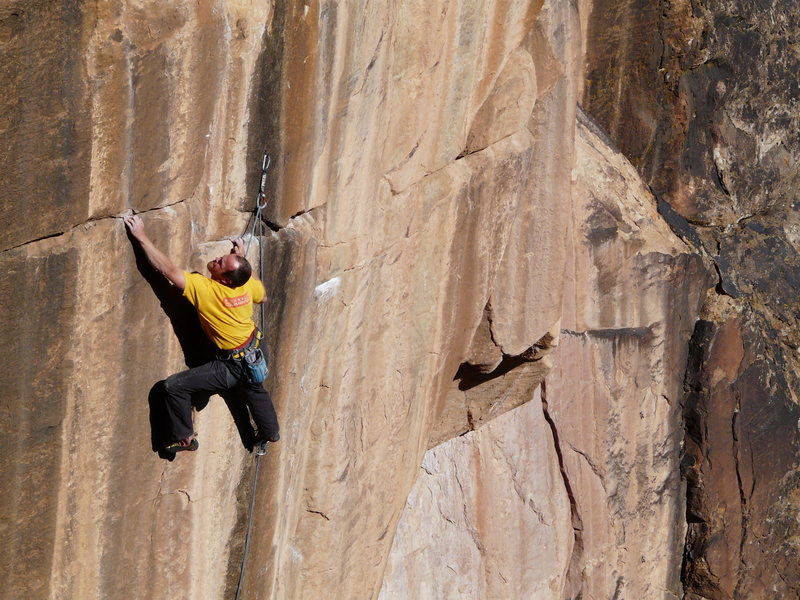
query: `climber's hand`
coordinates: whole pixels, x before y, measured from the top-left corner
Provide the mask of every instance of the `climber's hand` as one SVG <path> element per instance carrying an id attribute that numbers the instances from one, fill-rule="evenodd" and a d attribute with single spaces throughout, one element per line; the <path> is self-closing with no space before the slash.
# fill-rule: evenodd
<path id="1" fill-rule="evenodd" d="M 239 255 L 244 257 L 244 243 L 242 238 L 238 238 L 231 240 L 233 247 L 231 253 Z"/>
<path id="2" fill-rule="evenodd" d="M 132 214 L 123 218 L 125 225 L 132 236 L 136 239 L 141 241 L 142 238 L 146 236 L 144 229 L 144 225 L 143 221 L 139 215 Z"/>

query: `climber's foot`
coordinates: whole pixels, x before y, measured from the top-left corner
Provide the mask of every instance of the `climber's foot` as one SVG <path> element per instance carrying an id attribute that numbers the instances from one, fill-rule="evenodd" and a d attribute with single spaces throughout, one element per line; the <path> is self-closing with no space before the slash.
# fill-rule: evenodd
<path id="1" fill-rule="evenodd" d="M 196 433 L 191 436 L 164 446 L 164 450 L 167 452 L 174 453 L 181 451 L 195 451 L 199 448 L 199 443 L 196 437 Z"/>
<path id="2" fill-rule="evenodd" d="M 258 436 L 254 444 L 254 453 L 258 456 L 262 456 L 266 454 L 267 443 L 274 443 L 280 440 L 280 435 L 276 433 L 271 438 L 267 439 Z"/>

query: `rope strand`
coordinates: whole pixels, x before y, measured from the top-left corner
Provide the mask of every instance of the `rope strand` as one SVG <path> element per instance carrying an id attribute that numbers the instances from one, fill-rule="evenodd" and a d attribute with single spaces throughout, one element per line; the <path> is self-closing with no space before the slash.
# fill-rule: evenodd
<path id="1" fill-rule="evenodd" d="M 266 206 L 265 194 L 264 190 L 268 171 L 271 161 L 270 155 L 265 153 L 262 163 L 262 171 L 259 190 L 256 200 L 256 207 L 252 217 L 253 221 L 251 233 L 245 247 L 245 256 L 248 252 L 250 244 L 254 238 L 258 239 L 259 248 L 258 275 L 263 282 L 264 264 L 264 244 L 265 226 L 261 216 L 262 211 Z M 254 452 L 255 456 L 255 468 L 245 538 L 240 574 L 235 595 L 235 600 L 239 600 L 244 578 L 250 542 L 254 511 L 257 494 L 257 489 L 260 461 L 260 456 Z M 265 314 L 265 302 L 261 302 L 259 306 L 259 328 L 264 332 Z M 247 233 L 249 223 L 248 219 L 243 235 Z M 263 350 L 266 354 L 267 348 L 265 343 Z"/>
<path id="2" fill-rule="evenodd" d="M 244 578 L 247 555 L 248 555 L 251 530 L 255 505 L 259 467 L 259 456 L 256 454 L 255 470 L 252 488 L 248 519 L 244 546 L 242 563 L 236 592 L 235 599 L 239 600 L 242 585 Z"/>

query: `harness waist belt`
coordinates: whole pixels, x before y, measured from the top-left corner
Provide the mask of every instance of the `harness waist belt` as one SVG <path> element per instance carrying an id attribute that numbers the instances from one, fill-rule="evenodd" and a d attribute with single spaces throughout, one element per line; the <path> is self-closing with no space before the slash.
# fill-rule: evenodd
<path id="1" fill-rule="evenodd" d="M 235 348 L 228 350 L 221 350 L 219 354 L 220 358 L 227 360 L 228 359 L 239 359 L 243 357 L 247 349 L 251 348 L 257 348 L 263 336 L 262 332 L 256 327 L 253 332 L 245 343 Z"/>

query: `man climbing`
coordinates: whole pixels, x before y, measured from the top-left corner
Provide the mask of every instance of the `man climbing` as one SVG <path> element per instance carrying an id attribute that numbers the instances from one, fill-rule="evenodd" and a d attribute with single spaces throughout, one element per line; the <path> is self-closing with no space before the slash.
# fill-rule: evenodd
<path id="1" fill-rule="evenodd" d="M 154 245 L 145 233 L 142 219 L 136 214 L 124 218 L 124 222 L 133 239 L 137 241 L 151 266 L 169 280 L 197 310 L 202 329 L 218 350 L 215 358 L 204 364 L 172 375 L 165 380 L 165 402 L 171 439 L 163 449 L 169 452 L 194 451 L 199 447 L 192 421 L 192 394 L 230 391 L 243 400 L 249 409 L 258 431 L 255 442 L 256 454 L 264 454 L 267 442 L 277 442 L 280 436 L 277 417 L 270 396 L 260 383 L 254 383 L 244 358 L 245 352 L 258 348 L 262 333 L 256 328 L 252 318 L 253 302 L 264 302 L 265 292 L 262 282 L 252 276 L 252 269 L 244 254 L 243 241 L 239 239 L 232 240 L 233 248 L 229 254 L 218 257 L 207 264 L 210 277 L 180 269 Z"/>

